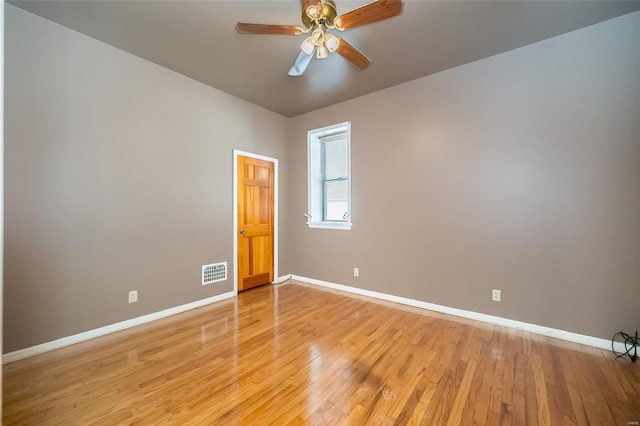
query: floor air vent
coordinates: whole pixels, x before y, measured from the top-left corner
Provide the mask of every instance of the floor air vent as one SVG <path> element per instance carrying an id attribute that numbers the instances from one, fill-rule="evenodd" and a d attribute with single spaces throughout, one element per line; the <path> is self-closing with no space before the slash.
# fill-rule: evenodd
<path id="1" fill-rule="evenodd" d="M 202 265 L 202 285 L 210 284 L 216 282 L 223 281 L 227 279 L 227 262 L 221 262 L 223 263 L 218 263 L 206 265 Z"/>

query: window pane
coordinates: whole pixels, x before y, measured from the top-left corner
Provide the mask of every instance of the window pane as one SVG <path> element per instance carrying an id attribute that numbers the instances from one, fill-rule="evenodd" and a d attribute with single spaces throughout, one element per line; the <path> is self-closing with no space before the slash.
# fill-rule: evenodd
<path id="1" fill-rule="evenodd" d="M 325 179 L 330 180 L 340 178 L 345 178 L 348 176 L 347 167 L 347 141 L 345 137 L 339 139 L 326 141 L 324 143 L 325 163 Z"/>
<path id="2" fill-rule="evenodd" d="M 308 159 L 308 173 L 309 219 L 307 223 L 311 228 L 342 229 L 351 229 L 351 222 L 350 211 L 351 207 L 350 144 L 350 123 L 346 122 L 311 131 L 307 132 Z"/>
<path id="3" fill-rule="evenodd" d="M 340 180 L 336 181 L 326 181 L 325 184 L 325 220 L 335 220 L 340 221 L 348 219 L 344 216 L 348 213 L 348 180 Z"/>

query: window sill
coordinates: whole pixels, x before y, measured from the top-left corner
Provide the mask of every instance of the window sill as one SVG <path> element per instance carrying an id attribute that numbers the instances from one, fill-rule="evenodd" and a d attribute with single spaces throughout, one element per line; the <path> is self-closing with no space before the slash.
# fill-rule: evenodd
<path id="1" fill-rule="evenodd" d="M 352 225 L 351 222 L 306 222 L 309 228 L 327 229 L 344 230 L 351 230 Z"/>

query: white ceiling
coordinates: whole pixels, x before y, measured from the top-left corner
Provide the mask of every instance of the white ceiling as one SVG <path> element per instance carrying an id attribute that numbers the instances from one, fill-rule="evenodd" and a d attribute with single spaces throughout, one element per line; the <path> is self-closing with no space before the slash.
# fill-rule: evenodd
<path id="1" fill-rule="evenodd" d="M 299 0 L 221 1 L 98 1 L 20 0 L 12 4 L 221 90 L 286 116 L 294 116 L 552 37 L 640 9 L 640 1 L 445 1 L 405 0 L 403 14 L 395 18 L 346 31 L 340 35 L 368 56 L 373 62 L 365 71 L 358 71 L 336 53 L 323 60 L 313 60 L 303 77 L 289 77 L 287 73 L 305 36 L 242 35 L 233 30 L 236 22 L 287 24 L 300 25 L 301 8 Z M 339 15 L 369 1 L 336 0 Z"/>

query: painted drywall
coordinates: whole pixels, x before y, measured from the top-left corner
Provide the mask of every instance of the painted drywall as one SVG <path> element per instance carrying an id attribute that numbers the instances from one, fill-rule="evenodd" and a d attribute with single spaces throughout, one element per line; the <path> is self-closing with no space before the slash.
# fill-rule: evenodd
<path id="1" fill-rule="evenodd" d="M 5 181 L 5 224 L 4 351 L 9 352 L 223 293 L 233 290 L 232 149 L 237 149 L 280 159 L 280 220 L 287 223 L 287 145 L 289 137 L 287 119 L 12 6 L 6 4 Z M 201 264 L 228 261 L 230 278 L 225 282 L 200 286 Z M 280 274 L 289 273 L 287 227 L 280 226 Z M 138 303 L 128 304 L 128 290 L 138 290 Z"/>
<path id="2" fill-rule="evenodd" d="M 401 85 L 292 119 L 290 164 L 292 264 L 297 275 L 604 338 L 620 330 L 631 332 L 640 328 L 640 13 L 634 13 L 571 33 Z M 307 210 L 306 131 L 349 120 L 352 125 L 352 231 L 307 229 L 303 215 Z M 491 289 L 502 289 L 502 302 L 491 302 Z M 359 267 L 359 278 L 353 277 L 353 267 Z"/>
<path id="3" fill-rule="evenodd" d="M 280 276 L 289 273 L 605 338 L 619 330 L 639 329 L 640 281 L 640 77 L 640 17 L 637 13 L 289 120 L 6 4 L 6 173 L 4 350 L 9 352 L 230 291 L 232 282 L 200 287 L 200 264 L 227 260 L 232 269 L 232 148 L 280 158 Z M 353 187 L 353 231 L 306 229 L 306 130 L 345 121 L 352 121 Z M 502 289 L 502 303 L 490 302 L 490 288 Z M 139 290 L 139 303 L 126 304 L 128 290 Z M 360 278 L 352 277 L 353 267 L 360 267 Z"/>

